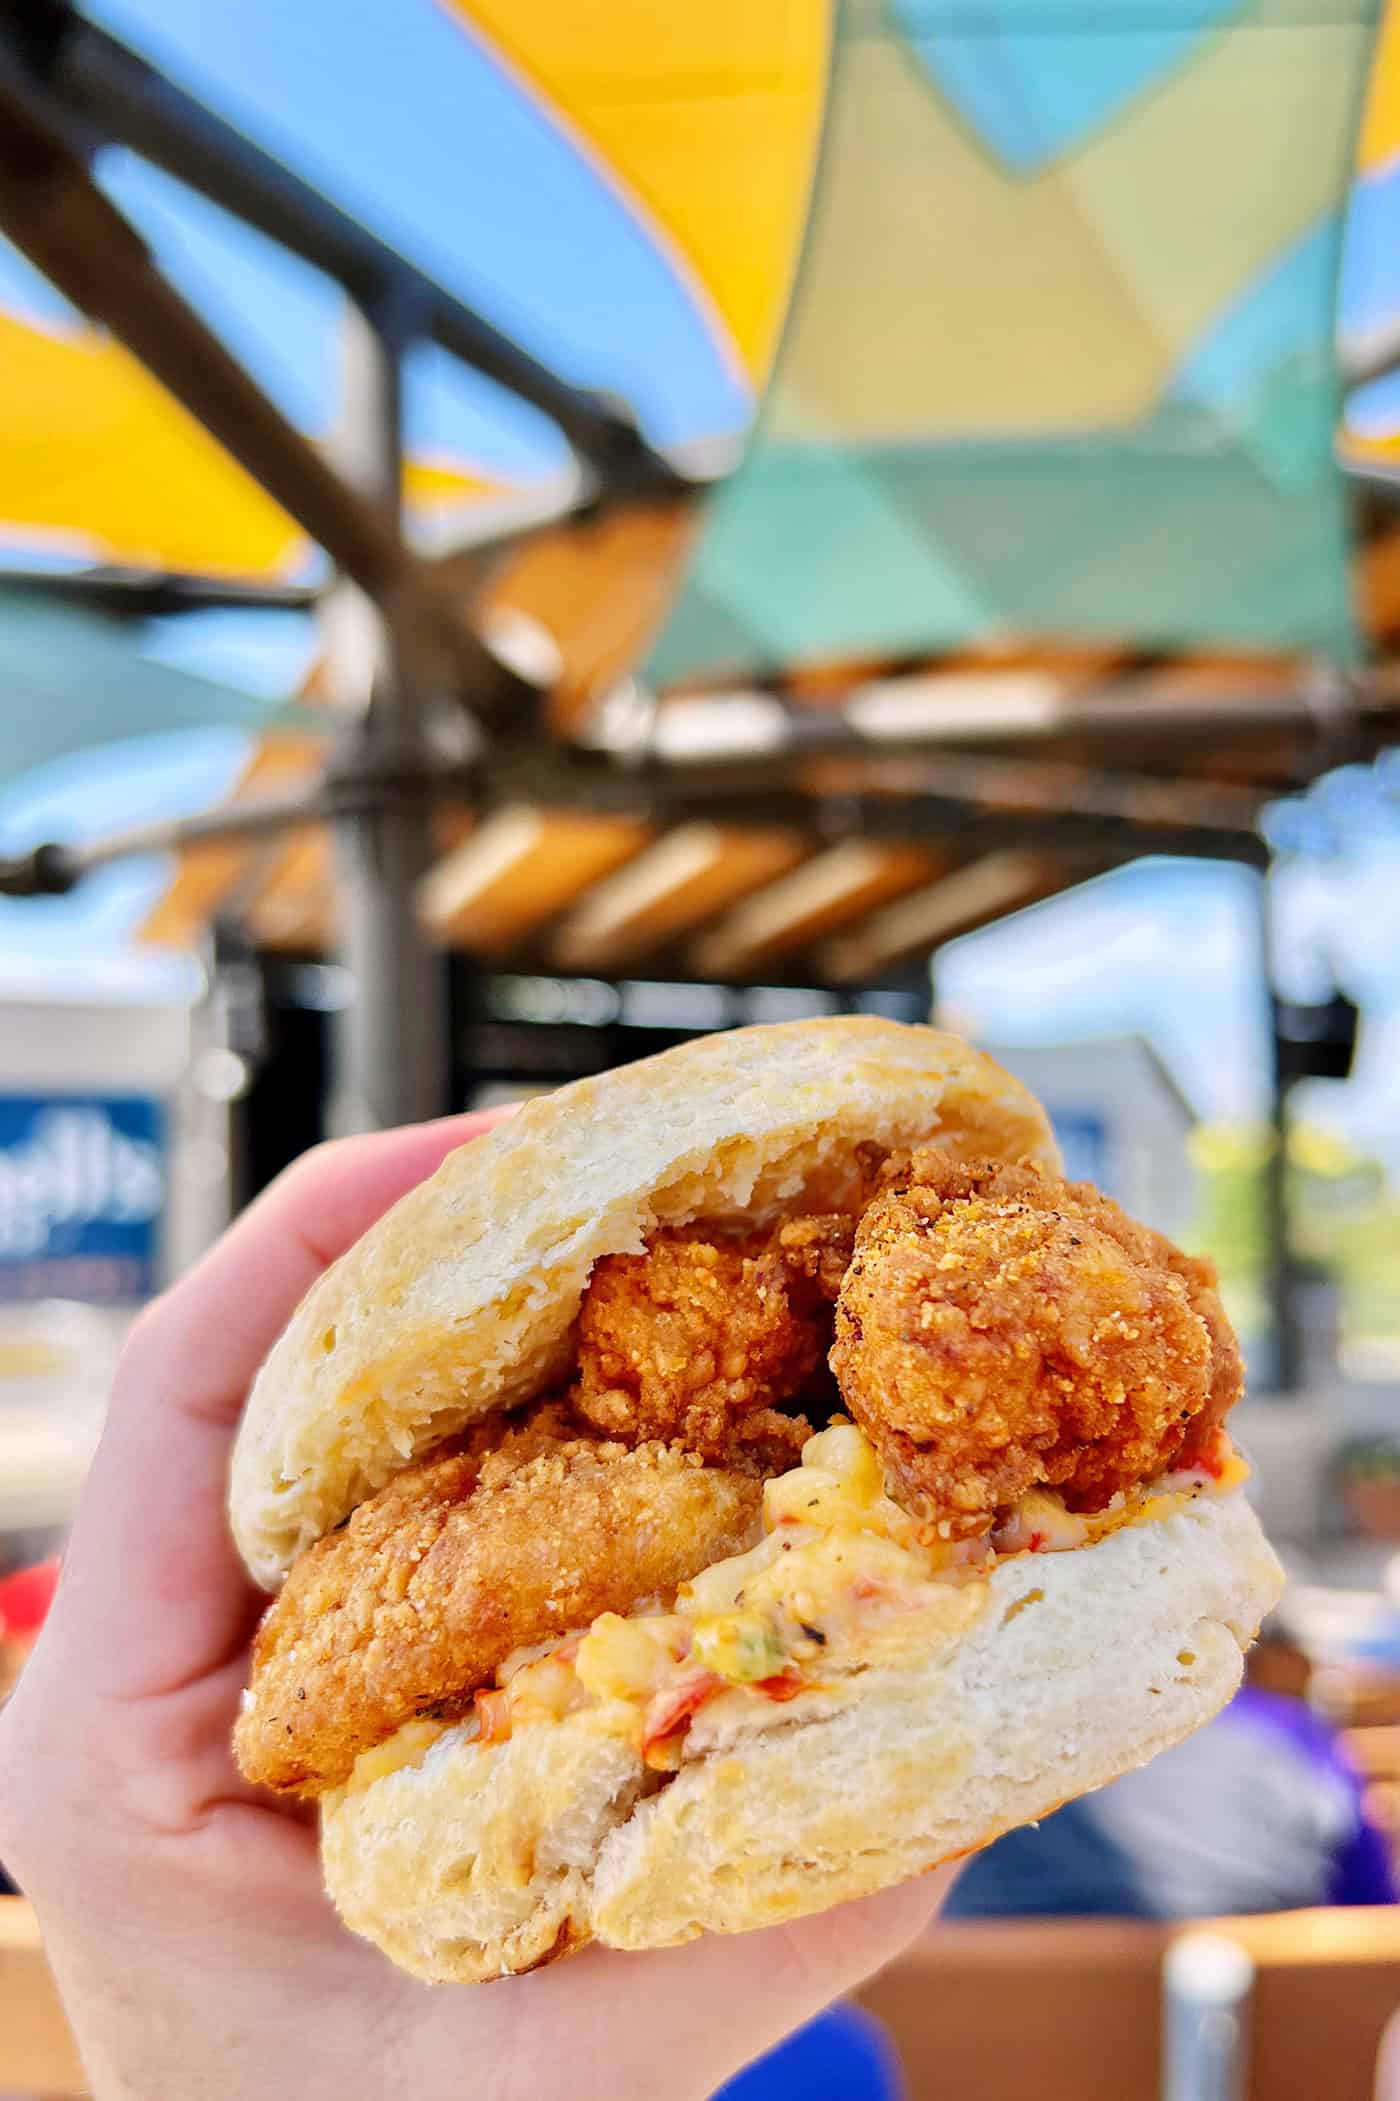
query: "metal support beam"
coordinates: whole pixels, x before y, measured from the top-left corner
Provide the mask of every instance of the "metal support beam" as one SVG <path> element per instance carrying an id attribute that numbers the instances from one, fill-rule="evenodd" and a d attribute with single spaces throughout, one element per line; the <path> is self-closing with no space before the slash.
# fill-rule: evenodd
<path id="1" fill-rule="evenodd" d="M 793 790 L 787 794 L 755 795 L 748 801 L 728 795 L 720 803 L 730 823 L 816 828 L 827 838 L 854 837 L 891 842 L 950 843 L 972 854 L 1024 848 L 1092 854 L 1111 866 L 1150 854 L 1233 861 L 1262 868 L 1269 852 L 1262 840 L 1245 832 L 1179 823 L 1138 824 L 1119 817 L 1076 812 L 1007 812 L 932 793 L 816 799 Z M 677 793 L 667 801 L 668 812 L 677 822 L 715 813 L 716 802 L 691 803 Z"/>
<path id="2" fill-rule="evenodd" d="M 1257 914 L 1259 965 L 1262 987 L 1268 1005 L 1271 1145 L 1267 1159 L 1263 1197 L 1265 1241 L 1266 1291 L 1270 1312 L 1274 1353 L 1272 1387 L 1281 1394 L 1295 1394 L 1302 1384 L 1304 1355 L 1300 1313 L 1299 1273 L 1293 1244 L 1288 1166 L 1289 1094 L 1277 1021 L 1276 963 L 1272 889 L 1266 869 L 1259 882 Z"/>
<path id="3" fill-rule="evenodd" d="M 206 813 L 128 828 L 76 847 L 49 842 L 16 856 L 0 857 L 0 896 L 24 897 L 64 895 L 93 870 L 131 857 L 171 852 L 208 843 L 279 835 L 315 822 L 332 813 L 332 807 L 321 795 L 271 798 L 222 806 Z"/>
<path id="4" fill-rule="evenodd" d="M 1112 865 L 1151 853 L 1229 860 L 1264 871 L 1270 848 L 1249 821 L 1259 806 L 1251 796 L 1192 784 L 1190 799 L 1200 818 L 1143 810 L 1136 792 L 1165 785 L 1129 776 L 1083 776 L 1090 785 L 1079 799 L 1063 788 L 1068 769 L 1016 767 L 1022 797 L 1012 808 L 986 795 L 1001 777 L 984 762 L 939 755 L 940 786 L 855 794 L 820 790 L 789 757 L 757 758 L 744 765 L 649 768 L 639 773 L 546 746 L 509 741 L 473 766 L 454 765 L 433 752 L 419 724 L 410 740 L 358 734 L 315 795 L 247 803 L 118 834 L 76 849 L 50 843 L 0 864 L 0 894 L 35 895 L 66 889 L 91 868 L 136 852 L 169 851 L 204 841 L 276 832 L 322 819 L 349 824 L 387 795 L 411 802 L 417 796 L 471 807 L 483 815 L 516 804 L 586 810 L 673 826 L 719 826 L 833 839 L 859 837 L 896 842 L 946 842 L 973 854 L 1036 849 L 1083 854 Z M 363 673 L 366 696 L 373 676 L 364 656 L 367 623 L 374 655 L 375 614 L 360 604 L 342 625 L 343 602 L 331 609 L 332 647 L 342 691 Z"/>
<path id="5" fill-rule="evenodd" d="M 309 586 L 269 582 L 245 583 L 233 578 L 181 574 L 157 569 L 146 570 L 114 564 L 75 570 L 48 570 L 0 565 L 0 591 L 21 591 L 29 596 L 70 603 L 118 617 L 142 620 L 210 610 L 277 610 L 307 613 L 315 608 L 315 593 Z"/>
<path id="6" fill-rule="evenodd" d="M 448 1054 L 445 963 L 426 940 L 416 907 L 417 887 L 432 862 L 433 759 L 426 719 L 431 671 L 415 628 L 391 597 L 378 606 L 347 596 L 355 586 L 342 583 L 328 609 L 325 630 L 334 691 L 365 697 L 338 764 L 357 781 L 377 784 L 377 792 L 354 801 L 336 825 L 342 956 L 354 979 L 354 996 L 337 1020 L 329 1124 L 338 1133 L 421 1120 L 446 1110 Z M 402 481 L 402 360 L 404 341 L 393 312 L 347 307 L 344 335 L 343 425 L 339 448 L 345 472 L 389 521 L 397 521 Z"/>
<path id="7" fill-rule="evenodd" d="M 1174 853 L 1267 866 L 1269 851 L 1257 828 L 1263 799 L 1247 791 L 1206 782 L 1176 783 L 1148 775 L 1112 773 L 1043 761 L 1015 761 L 941 749 L 917 753 L 913 744 L 899 760 L 853 753 L 843 725 L 817 719 L 798 745 L 712 760 L 664 761 L 645 749 L 628 766 L 602 753 L 585 754 L 507 737 L 498 737 L 482 767 L 485 802 L 561 803 L 667 819 L 823 830 L 831 837 L 865 836 L 890 840 L 947 837 L 983 850 L 1019 845 L 1099 851 L 1118 859 L 1146 853 Z"/>
<path id="8" fill-rule="evenodd" d="M 1251 686 L 1248 674 L 1222 675 L 1218 686 L 1184 690 L 1165 672 L 1115 678 L 1094 690 L 1076 690 L 1052 672 L 958 671 L 934 667 L 831 689 L 822 707 L 795 703 L 768 689 L 708 692 L 669 701 L 657 719 L 656 733 L 670 755 L 683 762 L 696 753 L 718 760 L 729 750 L 739 754 L 761 736 L 764 747 L 811 745 L 877 752 L 938 746 L 1018 749 L 1068 738 L 1121 745 L 1197 745 L 1295 732 L 1314 735 L 1323 721 L 1335 735 L 1374 706 L 1365 676 L 1345 682 L 1313 676 L 1287 691 L 1264 679 Z"/>

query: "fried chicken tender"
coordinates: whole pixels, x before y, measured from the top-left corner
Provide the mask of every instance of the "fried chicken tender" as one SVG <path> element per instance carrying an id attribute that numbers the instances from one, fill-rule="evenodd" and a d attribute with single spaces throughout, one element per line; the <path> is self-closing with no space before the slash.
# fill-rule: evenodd
<path id="1" fill-rule="evenodd" d="M 1210 1333 L 1212 1350 L 1210 1391 L 1203 1409 L 1190 1422 L 1176 1465 L 1191 1467 L 1207 1454 L 1213 1435 L 1242 1395 L 1246 1370 L 1239 1344 L 1219 1296 L 1219 1279 L 1216 1265 L 1208 1256 L 1190 1255 L 1165 1242 L 1172 1271 L 1183 1280 L 1194 1310 L 1203 1318 Z"/>
<path id="2" fill-rule="evenodd" d="M 676 1440 L 713 1463 L 749 1462 L 772 1474 L 795 1464 L 813 1425 L 807 1413 L 784 1412 L 790 1405 L 809 1402 L 823 1419 L 836 1398 L 824 1363 L 832 1337 L 832 1304 L 848 1261 L 856 1222 L 845 1214 L 792 1220 L 768 1234 L 728 1240 L 691 1229 L 661 1231 L 643 1254 L 607 1257 L 596 1266 L 580 1312 L 578 1380 L 571 1397 L 576 1414 L 599 1431 L 627 1442 L 650 1439 Z"/>
<path id="3" fill-rule="evenodd" d="M 1240 1360 L 1207 1263 L 1186 1256 L 1087 1184 L 1067 1184 L 1034 1168 L 969 1164 L 930 1147 L 887 1165 L 885 1187 L 861 1220 L 850 1269 L 838 1300 L 832 1364 L 847 1408 L 878 1449 L 898 1500 L 935 1520 L 949 1538 L 976 1537 L 1032 1487 L 1058 1488 L 1073 1511 L 1102 1510 L 1117 1493 L 1166 1471 L 1224 1415 L 1241 1390 Z"/>
<path id="4" fill-rule="evenodd" d="M 772 1243 L 785 1265 L 799 1301 L 811 1312 L 818 1300 L 834 1305 L 851 1260 L 860 1212 L 801 1216 L 782 1223 L 776 1230 Z M 810 1288 L 804 1295 L 801 1288 L 803 1282 Z"/>
<path id="5" fill-rule="evenodd" d="M 626 1614 L 641 1600 L 668 1593 L 707 1564 L 752 1545 L 758 1525 L 763 1484 L 756 1474 L 704 1467 L 698 1456 L 653 1440 L 633 1448 L 580 1435 L 559 1403 L 542 1403 L 503 1429 L 499 1419 L 403 1472 L 298 1560 L 255 1638 L 251 1686 L 234 1736 L 237 1759 L 247 1779 L 271 1788 L 313 1795 L 346 1779 L 358 1755 L 419 1714 L 460 1715 L 513 1650 L 586 1626 L 602 1611 Z"/>

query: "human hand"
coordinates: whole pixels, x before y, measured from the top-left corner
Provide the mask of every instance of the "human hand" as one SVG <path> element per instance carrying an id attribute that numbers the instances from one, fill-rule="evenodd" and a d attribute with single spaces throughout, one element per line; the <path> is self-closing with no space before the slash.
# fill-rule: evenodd
<path id="1" fill-rule="evenodd" d="M 275 2091 L 321 2101 L 410 2094 L 413 2101 L 457 2101 L 469 2085 L 478 2101 L 624 2101 L 665 2093 L 666 2101 L 700 2101 L 747 2062 L 893 1956 L 926 1925 L 951 1879 L 948 1871 L 796 1924 L 634 1956 L 593 1949 L 542 1971 L 487 1987 L 425 1987 L 343 1930 L 322 1891 L 314 1828 L 241 1781 L 229 1740 L 263 1598 L 248 1582 L 228 1535 L 224 1508 L 229 1447 L 252 1373 L 316 1275 L 452 1149 L 494 1120 L 480 1115 L 338 1143 L 309 1154 L 257 1202 L 194 1271 L 138 1321 L 118 1371 L 105 1432 L 81 1502 L 50 1620 L 0 1721 L 0 1854 L 31 1898 L 98 2101 L 263 2101 Z"/>
<path id="2" fill-rule="evenodd" d="M 1375 2093 L 1375 2101 L 1400 2101 L 1400 2012 L 1391 2018 L 1384 2034 L 1378 2060 Z"/>

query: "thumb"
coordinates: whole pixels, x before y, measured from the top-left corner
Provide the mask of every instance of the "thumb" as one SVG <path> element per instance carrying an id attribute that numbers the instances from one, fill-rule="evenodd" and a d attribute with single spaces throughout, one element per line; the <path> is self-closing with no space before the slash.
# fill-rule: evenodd
<path id="1" fill-rule="evenodd" d="M 708 1935 L 682 1947 L 628 1957 L 592 1950 L 543 1975 L 557 1995 L 553 2009 L 568 2034 L 575 2014 L 581 2030 L 605 2020 L 620 2092 L 655 2092 L 664 2067 L 667 2092 L 701 2100 L 816 2014 L 893 1960 L 929 1926 L 957 1877 L 955 1862 L 911 1882 L 793 1923 L 736 1935 Z M 560 2004 L 564 1992 L 576 1993 L 576 2007 Z"/>

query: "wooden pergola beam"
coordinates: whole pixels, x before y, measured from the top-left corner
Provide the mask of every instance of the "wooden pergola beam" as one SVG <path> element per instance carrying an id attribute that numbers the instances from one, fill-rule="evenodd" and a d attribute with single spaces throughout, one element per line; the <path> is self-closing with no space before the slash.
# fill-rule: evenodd
<path id="1" fill-rule="evenodd" d="M 739 904 L 693 947 L 690 958 L 697 972 L 726 980 L 797 954 L 869 912 L 927 882 L 947 866 L 940 856 L 922 847 L 851 839 L 825 850 Z"/>

